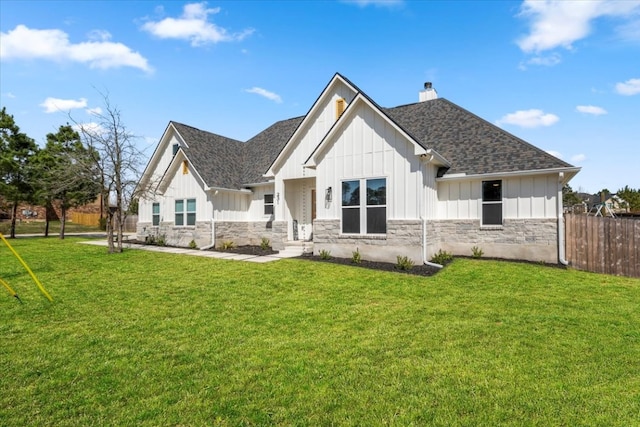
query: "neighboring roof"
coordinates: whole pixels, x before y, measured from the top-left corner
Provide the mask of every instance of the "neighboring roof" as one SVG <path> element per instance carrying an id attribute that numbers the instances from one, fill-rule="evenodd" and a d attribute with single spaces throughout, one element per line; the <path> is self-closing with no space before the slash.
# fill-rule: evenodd
<path id="1" fill-rule="evenodd" d="M 572 168 L 573 166 L 555 157 L 443 98 L 390 108 L 381 108 L 354 85 L 355 89 L 412 138 L 419 146 L 433 150 L 446 159 L 451 165 L 444 176 L 457 174 L 474 175 L 552 169 Z M 283 150 L 306 116 L 302 116 L 277 122 L 247 141 L 243 142 L 204 131 L 176 122 L 170 122 L 188 146 L 182 148 L 186 156 L 209 187 L 240 189 L 247 185 L 266 182 L 264 175 Z M 332 80 L 338 77 L 351 84 L 343 75 L 335 74 Z"/>
<path id="2" fill-rule="evenodd" d="M 387 109 L 383 109 L 394 121 L 425 146 L 433 149 L 446 158 L 452 164 L 447 174 L 463 173 L 470 175 L 572 167 L 571 165 L 557 158 L 513 135 L 443 98 L 431 100 Z"/>

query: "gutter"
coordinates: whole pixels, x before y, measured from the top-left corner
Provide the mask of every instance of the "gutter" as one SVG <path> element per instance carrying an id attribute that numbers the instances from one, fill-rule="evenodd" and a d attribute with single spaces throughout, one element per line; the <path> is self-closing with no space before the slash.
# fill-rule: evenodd
<path id="1" fill-rule="evenodd" d="M 557 199 L 558 239 L 558 260 L 562 265 L 567 266 L 569 265 L 569 261 L 566 259 L 565 246 L 565 233 L 564 220 L 563 203 L 562 184 L 564 181 L 564 173 L 560 171 L 559 176 L 559 187 Z"/>

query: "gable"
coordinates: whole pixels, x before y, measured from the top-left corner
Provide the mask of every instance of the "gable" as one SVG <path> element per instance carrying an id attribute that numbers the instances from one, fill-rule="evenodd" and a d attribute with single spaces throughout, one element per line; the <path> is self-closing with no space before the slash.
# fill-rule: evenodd
<path id="1" fill-rule="evenodd" d="M 336 74 L 325 88 L 286 144 L 272 163 L 266 175 L 271 177 L 278 173 L 283 179 L 296 178 L 313 175 L 313 171 L 305 170 L 303 165 L 309 156 L 337 121 L 336 110 L 339 101 L 343 100 L 342 108 L 347 107 L 359 91 L 353 84 L 339 74 Z"/>

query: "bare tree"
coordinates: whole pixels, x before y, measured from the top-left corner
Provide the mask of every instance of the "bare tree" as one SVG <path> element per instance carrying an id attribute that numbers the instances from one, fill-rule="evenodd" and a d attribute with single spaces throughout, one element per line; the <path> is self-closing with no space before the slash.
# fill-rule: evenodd
<path id="1" fill-rule="evenodd" d="M 134 143 L 136 138 L 123 123 L 120 110 L 110 102 L 108 93 L 99 92 L 103 99 L 104 111 L 95 115 L 97 122 L 89 124 L 76 124 L 84 144 L 92 155 L 92 167 L 97 169 L 101 182 L 102 207 L 106 220 L 106 228 L 109 253 L 122 252 L 123 229 L 128 207 L 131 202 L 142 189 L 137 188 L 143 156 L 141 152 Z"/>

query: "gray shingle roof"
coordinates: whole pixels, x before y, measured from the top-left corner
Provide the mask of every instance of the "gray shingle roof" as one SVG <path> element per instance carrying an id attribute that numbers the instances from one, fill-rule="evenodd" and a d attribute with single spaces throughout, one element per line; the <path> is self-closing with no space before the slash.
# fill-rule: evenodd
<path id="1" fill-rule="evenodd" d="M 562 168 L 572 166 L 443 98 L 390 108 L 379 109 L 424 147 L 434 149 L 452 164 L 446 174 L 464 173 L 468 175 Z M 204 131 L 176 122 L 171 122 L 188 145 L 184 150 L 188 158 L 209 187 L 240 189 L 245 185 L 267 181 L 263 176 L 303 120 L 304 116 L 277 122 L 247 141 L 243 142 Z"/>
<path id="2" fill-rule="evenodd" d="M 241 188 L 243 171 L 243 154 L 245 143 L 218 135 L 176 122 L 171 122 L 189 147 L 182 147 L 187 157 L 202 178 L 209 187 L 217 187 L 235 189 Z"/>
<path id="3" fill-rule="evenodd" d="M 300 117 L 277 122 L 246 142 L 238 141 L 176 122 L 171 122 L 188 146 L 182 149 L 206 184 L 210 187 L 216 187 L 232 189 L 241 189 L 244 185 L 268 181 L 262 175 L 267 171 L 272 162 L 281 151 L 304 117 Z"/>
<path id="4" fill-rule="evenodd" d="M 382 110 L 394 121 L 424 146 L 433 149 L 450 161 L 451 166 L 447 174 L 464 173 L 468 175 L 570 167 L 571 165 L 557 158 L 513 135 L 443 98 Z"/>
<path id="5" fill-rule="evenodd" d="M 244 184 L 263 182 L 267 180 L 261 176 L 266 172 L 288 141 L 304 118 L 304 116 L 277 122 L 246 142 L 243 182 Z"/>

